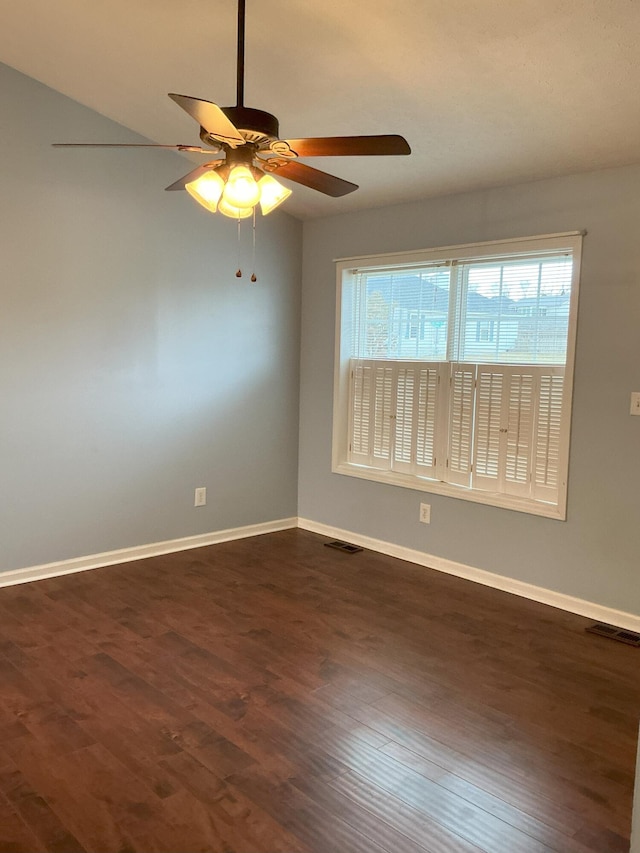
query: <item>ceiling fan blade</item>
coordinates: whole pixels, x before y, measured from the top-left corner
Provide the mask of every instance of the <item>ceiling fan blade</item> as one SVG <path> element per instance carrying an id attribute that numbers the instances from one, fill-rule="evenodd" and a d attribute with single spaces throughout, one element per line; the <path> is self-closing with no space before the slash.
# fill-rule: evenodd
<path id="1" fill-rule="evenodd" d="M 166 187 L 164 191 L 171 191 L 184 190 L 186 184 L 195 180 L 207 172 L 212 171 L 220 164 L 224 162 L 224 160 L 217 160 L 201 166 L 197 167 L 181 178 L 172 184 Z"/>
<path id="2" fill-rule="evenodd" d="M 148 143 L 52 143 L 52 147 L 103 147 L 126 148 L 158 148 L 176 150 L 191 153 L 200 153 L 209 154 L 213 153 L 212 149 L 207 149 L 197 146 L 179 144 L 175 145 Z"/>
<path id="3" fill-rule="evenodd" d="M 404 137 L 397 135 L 375 135 L 367 136 L 329 137 L 280 140 L 273 145 L 275 151 L 280 142 L 285 142 L 299 157 L 334 156 L 399 155 L 407 155 L 411 153 L 411 149 Z"/>
<path id="4" fill-rule="evenodd" d="M 211 135 L 232 147 L 236 147 L 245 143 L 244 139 L 236 128 L 217 105 L 211 102 L 183 95 L 169 93 L 169 97 L 175 102 L 193 118 Z"/>
<path id="5" fill-rule="evenodd" d="M 358 185 L 352 183 L 296 161 L 279 162 L 273 170 L 276 175 L 293 181 L 333 197 L 340 197 L 358 189 Z"/>

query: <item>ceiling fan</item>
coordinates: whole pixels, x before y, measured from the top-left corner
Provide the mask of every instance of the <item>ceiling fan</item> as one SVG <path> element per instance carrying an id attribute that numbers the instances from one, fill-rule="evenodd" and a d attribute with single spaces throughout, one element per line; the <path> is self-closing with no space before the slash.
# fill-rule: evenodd
<path id="1" fill-rule="evenodd" d="M 340 197 L 358 189 L 357 185 L 299 162 L 298 157 L 369 155 L 406 155 L 412 152 L 405 139 L 398 135 L 353 136 L 280 139 L 278 118 L 268 112 L 244 106 L 244 76 L 245 0 L 238 0 L 237 55 L 237 102 L 235 106 L 221 108 L 212 102 L 184 95 L 169 94 L 170 98 L 200 124 L 200 138 L 205 147 L 189 145 L 164 145 L 152 143 L 54 143 L 55 147 L 156 147 L 192 153 L 218 156 L 193 170 L 165 189 L 169 191 L 186 189 L 205 209 L 238 219 L 250 217 L 259 203 L 263 215 L 269 213 L 290 195 L 291 191 L 277 181 L 275 175 L 334 197 Z"/>

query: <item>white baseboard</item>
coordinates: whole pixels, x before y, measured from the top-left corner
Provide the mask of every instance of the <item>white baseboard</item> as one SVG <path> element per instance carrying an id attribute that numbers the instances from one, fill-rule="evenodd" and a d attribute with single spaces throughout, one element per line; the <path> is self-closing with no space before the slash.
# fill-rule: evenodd
<path id="1" fill-rule="evenodd" d="M 491 587 L 598 621 L 610 624 L 629 630 L 640 632 L 640 616 L 600 605 L 551 590 L 426 553 L 379 540 L 303 518 L 298 518 L 298 524 L 300 528 L 336 539 L 349 542 L 374 551 Z"/>
<path id="2" fill-rule="evenodd" d="M 640 616 L 611 608 L 443 558 L 303 518 L 294 517 L 267 522 L 107 552 L 0 573 L 0 588 L 108 566 L 293 528 L 297 527 L 336 539 L 345 540 L 371 550 L 520 596 L 601 622 L 640 632 Z"/>
<path id="3" fill-rule="evenodd" d="M 108 566 L 191 549 L 228 541 L 245 538 L 297 527 L 297 519 L 293 517 L 198 535 L 112 551 L 0 573 L 0 587 L 10 586 Z"/>

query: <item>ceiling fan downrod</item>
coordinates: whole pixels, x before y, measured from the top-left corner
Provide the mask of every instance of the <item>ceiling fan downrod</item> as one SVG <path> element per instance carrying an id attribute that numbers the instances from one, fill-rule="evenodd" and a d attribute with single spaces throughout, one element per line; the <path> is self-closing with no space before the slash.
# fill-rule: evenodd
<path id="1" fill-rule="evenodd" d="M 245 0 L 238 0 L 237 37 L 237 99 L 236 107 L 244 107 L 244 63 L 245 41 Z"/>
<path id="2" fill-rule="evenodd" d="M 277 140 L 279 135 L 279 124 L 277 118 L 271 114 L 264 111 L 244 106 L 245 37 L 245 12 L 246 0 L 238 0 L 237 31 L 237 90 L 236 105 L 232 107 L 222 107 L 223 112 L 236 128 L 240 129 L 248 143 L 260 143 L 271 140 Z M 211 141 L 206 130 L 201 129 L 201 138 L 210 145 Z"/>

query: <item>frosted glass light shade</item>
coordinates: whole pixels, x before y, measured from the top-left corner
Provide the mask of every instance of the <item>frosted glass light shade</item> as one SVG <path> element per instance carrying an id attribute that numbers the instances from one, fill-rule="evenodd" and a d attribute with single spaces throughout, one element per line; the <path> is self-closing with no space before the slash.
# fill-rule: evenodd
<path id="1" fill-rule="evenodd" d="M 258 203 L 260 196 L 260 191 L 256 182 L 250 170 L 247 166 L 234 166 L 230 173 L 223 194 L 224 200 L 230 205 L 234 207 L 243 209 L 247 208 L 251 209 Z"/>
<path id="2" fill-rule="evenodd" d="M 222 194 L 224 187 L 224 181 L 216 171 L 210 171 L 205 173 L 192 182 L 186 184 L 185 188 L 190 195 L 200 204 L 212 213 L 216 212 L 218 206 L 218 202 Z"/>
<path id="3" fill-rule="evenodd" d="M 228 217 L 236 219 L 242 219 L 250 217 L 253 212 L 253 207 L 248 207 L 242 208 L 236 207 L 228 203 L 226 199 L 223 195 L 218 205 L 218 212 L 219 212 Z"/>
<path id="4" fill-rule="evenodd" d="M 281 184 L 274 178 L 266 173 L 257 184 L 260 190 L 260 206 L 263 215 L 267 215 L 291 195 L 292 191 Z"/>

